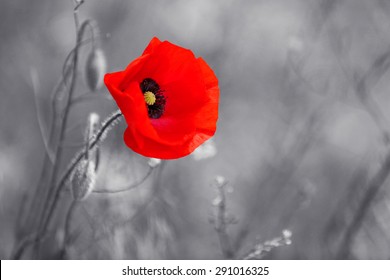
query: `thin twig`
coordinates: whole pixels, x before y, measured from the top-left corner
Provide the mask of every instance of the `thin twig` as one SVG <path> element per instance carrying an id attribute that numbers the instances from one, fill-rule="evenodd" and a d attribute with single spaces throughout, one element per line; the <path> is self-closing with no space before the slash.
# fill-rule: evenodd
<path id="1" fill-rule="evenodd" d="M 52 207 L 50 203 L 53 196 L 56 192 L 56 187 L 55 183 L 57 175 L 59 171 L 60 162 L 61 162 L 63 154 L 63 149 L 61 145 L 57 145 L 55 153 L 55 162 L 53 170 L 49 182 L 49 191 L 45 199 L 41 221 L 38 228 L 38 234 L 45 233 L 47 226 L 47 222 L 46 222 L 51 215 Z M 77 76 L 78 54 L 78 50 L 76 50 L 73 56 L 72 69 L 72 73 L 71 80 L 69 88 L 69 94 L 68 94 L 64 111 L 60 124 L 59 143 L 61 143 L 63 138 L 64 138 L 65 130 L 67 126 L 69 109 L 76 84 Z M 76 5 L 74 9 L 74 17 L 76 33 L 76 45 L 80 43 L 82 33 L 80 31 L 78 15 L 78 8 L 82 5 L 84 1 L 79 1 Z M 45 210 L 49 209 L 49 211 Z"/>
<path id="2" fill-rule="evenodd" d="M 227 220 L 226 201 L 225 186 L 227 185 L 228 181 L 221 177 L 220 181 L 217 180 L 216 185 L 218 193 L 216 198 L 213 203 L 216 208 L 215 218 L 213 220 L 215 229 L 217 233 L 221 249 L 222 252 L 225 258 L 230 259 L 234 257 L 234 254 L 231 242 L 230 237 L 227 232 L 227 227 L 228 225 Z"/>
<path id="3" fill-rule="evenodd" d="M 95 100 L 99 99 L 103 99 L 108 101 L 112 101 L 112 98 L 108 95 L 99 95 L 95 93 L 90 93 L 86 94 L 83 94 L 79 96 L 74 98 L 71 103 L 72 105 L 93 99 Z"/>
<path id="4" fill-rule="evenodd" d="M 38 214 L 33 215 L 34 210 L 29 212 L 27 219 L 33 218 L 33 225 L 38 218 L 38 227 L 37 231 L 39 236 L 40 227 L 42 226 L 42 222 L 45 216 L 46 207 L 49 202 L 52 191 L 51 187 L 45 196 L 43 187 L 48 185 L 43 183 L 44 178 L 46 178 L 46 173 L 51 172 L 49 181 L 53 182 L 55 176 L 53 176 L 56 171 L 51 169 L 48 165 L 51 161 L 54 165 L 54 169 L 58 168 L 56 162 L 58 162 L 57 157 L 61 152 L 61 148 L 59 144 L 57 147 L 53 157 L 51 154 L 50 147 L 53 140 L 54 134 L 54 130 L 56 122 L 56 108 L 55 104 L 56 102 L 57 96 L 61 90 L 61 86 L 65 84 L 68 74 L 72 73 L 72 90 L 74 87 L 74 81 L 76 77 L 75 69 L 77 64 L 74 62 L 72 66 L 73 72 L 71 72 L 71 67 L 65 67 L 68 63 L 64 62 L 64 69 L 66 69 L 56 87 L 51 97 L 51 101 L 53 110 L 52 115 L 52 120 L 49 132 L 48 148 L 44 159 L 43 166 L 39 180 L 38 186 L 34 196 L 31 203 L 31 208 L 37 205 L 38 207 Z M 59 137 L 60 141 L 63 136 L 66 123 L 67 116 L 62 117 L 62 127 L 60 128 L 61 132 Z M 78 30 L 77 8 L 81 5 L 83 1 L 80 1 L 76 6 L 74 10 L 75 15 L 76 29 L 76 34 Z M 41 197 L 46 197 L 44 204 L 37 204 L 38 198 L 43 198 Z M 68 107 L 69 105 L 70 97 L 68 94 Z M 77 56 L 73 58 L 77 59 Z M 51 183 L 49 186 L 53 184 Z"/>
<path id="5" fill-rule="evenodd" d="M 80 161 L 80 160 L 86 156 L 86 152 L 83 148 L 76 156 L 60 180 L 55 194 L 53 202 L 49 209 L 49 214 L 44 223 L 43 228 L 43 233 L 46 229 L 49 224 L 61 193 L 63 188 L 65 187 L 65 183 L 74 169 Z M 97 147 L 98 143 L 104 138 L 105 134 L 110 127 L 122 116 L 122 114 L 119 109 L 111 115 L 104 123 L 91 142 L 89 146 L 89 150 L 92 150 Z"/>
<path id="6" fill-rule="evenodd" d="M 14 250 L 12 254 L 11 255 L 11 259 L 17 259 L 15 260 L 21 259 L 21 258 L 28 246 L 41 242 L 50 236 L 49 232 L 46 233 L 46 234 L 42 236 L 30 235 L 27 236 L 23 239 L 22 240 Z"/>
<path id="7" fill-rule="evenodd" d="M 390 172 L 390 152 L 386 158 L 380 169 L 377 173 L 371 180 L 368 185 L 367 189 L 358 209 L 356 211 L 350 224 L 347 228 L 341 243 L 340 249 L 338 253 L 338 258 L 343 259 L 347 258 L 350 253 L 350 248 L 355 236 L 361 227 L 369 209 L 378 192 L 385 182 L 389 176 Z"/>
<path id="8" fill-rule="evenodd" d="M 52 119 L 49 131 L 48 144 L 45 155 L 41 170 L 41 173 L 38 181 L 37 188 L 34 195 L 29 207 L 30 211 L 27 213 L 27 217 L 20 221 L 31 221 L 31 225 L 35 225 L 36 219 L 40 216 L 39 213 L 44 210 L 41 210 L 41 204 L 38 204 L 38 199 L 42 198 L 43 187 L 47 185 L 42 182 L 50 170 L 52 166 L 48 164 L 54 164 L 55 159 L 50 147 L 51 147 L 54 135 L 54 130 L 56 121 L 55 106 L 55 100 L 56 96 L 60 90 L 60 88 L 63 83 L 64 79 L 67 79 L 67 77 L 62 76 L 56 86 L 51 96 L 51 101 L 53 110 L 52 113 Z M 34 205 L 38 207 L 37 211 L 33 211 L 34 209 Z M 38 215 L 35 213 L 38 212 Z"/>
<path id="9" fill-rule="evenodd" d="M 78 205 L 78 201 L 74 199 L 69 207 L 65 220 L 64 231 L 64 238 L 61 251 L 61 259 L 64 259 L 66 256 L 67 252 L 67 248 L 70 240 L 71 222 L 72 219 L 75 211 Z"/>
<path id="10" fill-rule="evenodd" d="M 110 225 L 109 228 L 108 232 L 106 231 L 101 231 L 88 246 L 84 248 L 81 252 L 84 253 L 90 249 L 94 245 L 98 242 L 110 236 L 114 233 L 114 231 L 125 226 L 126 225 L 133 222 L 133 221 L 143 213 L 154 200 L 159 190 L 159 186 L 161 185 L 161 180 L 162 172 L 164 168 L 165 164 L 165 161 L 162 161 L 160 167 L 159 165 L 158 171 L 156 175 L 155 183 L 151 194 L 149 196 L 147 200 L 143 203 L 142 204 L 132 216 L 124 220 L 116 222 Z"/>
<path id="11" fill-rule="evenodd" d="M 130 185 L 115 190 L 107 189 L 103 189 L 93 190 L 93 193 L 102 194 L 115 194 L 125 192 L 133 189 L 137 187 L 147 180 L 147 178 L 151 175 L 154 168 L 150 167 L 149 167 L 147 172 L 142 178 Z"/>
<path id="12" fill-rule="evenodd" d="M 80 47 L 89 43 L 92 42 L 93 46 L 94 49 L 96 44 L 95 36 L 93 31 L 92 22 L 94 22 L 94 20 L 88 19 L 83 22 L 83 23 L 79 29 L 78 27 L 78 33 L 79 39 L 76 44 L 75 46 L 69 53 L 65 59 L 65 62 L 63 68 L 63 74 L 64 74 L 66 70 L 66 66 L 68 63 L 74 56 L 78 51 Z M 89 38 L 83 41 L 82 39 L 84 36 L 85 31 L 87 27 L 88 27 L 92 28 L 90 29 L 92 34 L 91 38 Z M 77 17 L 77 14 L 74 15 Z M 75 21 L 76 23 L 76 18 L 75 17 Z M 75 25 L 78 26 L 78 23 Z"/>
<path id="13" fill-rule="evenodd" d="M 248 260 L 257 259 L 261 259 L 263 258 L 273 250 L 276 248 L 283 246 L 290 245 L 291 243 L 291 231 L 287 230 L 283 230 L 282 235 L 282 236 L 274 238 L 274 239 L 264 242 L 265 243 L 260 242 L 256 243 L 251 250 L 242 256 L 240 259 Z"/>
<path id="14" fill-rule="evenodd" d="M 14 251 L 17 252 L 13 254 L 13 259 L 19 259 L 22 255 L 25 249 L 29 246 L 33 244 L 37 244 L 43 241 L 44 237 L 46 236 L 47 228 L 54 213 L 54 210 L 59 200 L 59 198 L 66 185 L 65 183 L 68 179 L 70 175 L 81 159 L 85 157 L 86 153 L 85 149 L 82 149 L 76 156 L 62 177 L 57 187 L 53 202 L 50 207 L 49 215 L 44 223 L 42 232 L 38 232 L 35 236 L 29 237 L 22 241 L 18 248 Z M 104 137 L 107 132 L 115 123 L 122 115 L 122 113 L 118 110 L 112 114 L 109 118 L 104 121 L 102 126 L 93 139 L 89 145 L 89 149 L 92 150 L 96 148 L 99 143 Z"/>

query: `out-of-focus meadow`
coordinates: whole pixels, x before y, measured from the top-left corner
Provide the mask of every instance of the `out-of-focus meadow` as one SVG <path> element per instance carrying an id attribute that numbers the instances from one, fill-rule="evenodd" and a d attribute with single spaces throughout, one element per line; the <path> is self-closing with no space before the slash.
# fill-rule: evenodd
<path id="1" fill-rule="evenodd" d="M 87 0 L 79 12 L 80 19 L 92 18 L 97 21 L 101 34 L 101 46 L 105 53 L 109 72 L 120 70 L 141 54 L 150 39 L 155 36 L 192 50 L 196 55 L 204 58 L 217 74 L 221 91 L 218 128 L 214 141 L 218 153 L 214 157 L 198 160 L 191 156 L 178 160 L 168 161 L 140 186 L 130 191 L 118 194 L 92 194 L 77 209 L 71 223 L 72 241 L 67 253 L 68 259 L 223 259 L 217 234 L 210 220 L 215 209 L 212 203 L 217 194 L 213 181 L 216 175 L 225 176 L 234 192 L 227 193 L 227 210 L 238 220 L 227 229 L 237 256 L 244 254 L 257 242 L 264 242 L 280 235 L 285 228 L 292 232 L 292 244 L 274 249 L 265 259 L 333 259 L 337 258 L 390 259 L 390 201 L 388 181 L 390 144 L 389 123 L 390 9 L 390 2 L 385 0 L 275 0 L 215 0 L 163 1 Z M 62 72 L 63 62 L 76 41 L 72 1 L 34 0 L 0 1 L 0 258 L 9 259 L 16 244 L 28 230 L 20 224 L 39 181 L 45 149 L 40 130 L 50 123 L 50 96 Z M 111 131 L 102 145 L 96 189 L 115 189 L 140 179 L 146 171 L 148 160 L 128 149 L 121 138 L 125 127 L 124 121 Z M 118 108 L 104 86 L 94 96 L 72 106 L 63 146 L 65 155 L 61 164 L 61 174 L 82 142 L 88 115 L 96 111 L 102 119 Z M 62 198 L 51 227 L 53 238 L 47 247 L 64 237 L 63 224 L 71 197 L 68 192 Z M 86 48 L 81 52 L 75 96 L 88 92 L 84 77 Z"/>

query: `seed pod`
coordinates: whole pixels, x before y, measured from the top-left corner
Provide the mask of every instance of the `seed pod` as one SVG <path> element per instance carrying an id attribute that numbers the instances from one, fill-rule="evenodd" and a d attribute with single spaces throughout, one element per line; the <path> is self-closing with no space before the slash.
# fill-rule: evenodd
<path id="1" fill-rule="evenodd" d="M 103 82 L 103 78 L 106 71 L 106 59 L 104 53 L 100 48 L 96 47 L 94 47 L 89 54 L 86 63 L 86 73 L 85 71 L 86 82 L 88 86 L 91 91 L 94 91 L 98 89 L 102 86 Z"/>
<path id="2" fill-rule="evenodd" d="M 73 198 L 78 201 L 81 201 L 86 199 L 92 191 L 95 185 L 96 181 L 96 177 L 95 166 L 94 162 L 86 159 L 82 159 L 78 164 L 71 176 L 71 181 Z"/>

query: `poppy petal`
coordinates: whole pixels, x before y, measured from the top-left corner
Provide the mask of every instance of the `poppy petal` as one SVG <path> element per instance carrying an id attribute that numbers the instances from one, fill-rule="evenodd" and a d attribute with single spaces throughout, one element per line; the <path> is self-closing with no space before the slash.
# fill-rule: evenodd
<path id="1" fill-rule="evenodd" d="M 212 136 L 215 132 L 216 128 L 216 124 L 218 117 L 219 90 L 218 85 L 218 80 L 211 68 L 207 64 L 201 57 L 197 59 L 203 75 L 206 91 L 206 95 L 208 99 L 204 104 L 204 105 L 197 116 L 196 120 L 198 129 L 202 129 L 203 133 L 207 133 Z"/>
<path id="2" fill-rule="evenodd" d="M 214 73 L 204 60 L 200 58 L 196 59 L 190 50 L 177 46 L 166 41 L 162 42 L 156 36 L 151 41 L 141 56 L 128 65 L 124 71 L 106 74 L 104 82 L 124 115 L 126 122 L 128 126 L 124 134 L 124 140 L 127 145 L 136 152 L 145 156 L 163 159 L 173 159 L 182 157 L 191 153 L 205 141 L 214 135 L 218 116 L 218 110 L 219 94 L 218 81 Z M 143 95 L 146 91 L 144 81 L 153 81 L 156 95 L 162 103 L 155 105 L 146 103 Z M 155 110 L 159 108 L 161 114 L 149 116 L 150 110 Z M 151 109 L 151 106 L 162 106 Z"/>
<path id="3" fill-rule="evenodd" d="M 148 45 L 145 49 L 143 53 L 143 55 L 153 53 L 154 49 L 159 45 L 162 43 L 161 42 L 157 37 L 156 37 L 152 38 L 152 39 Z"/>

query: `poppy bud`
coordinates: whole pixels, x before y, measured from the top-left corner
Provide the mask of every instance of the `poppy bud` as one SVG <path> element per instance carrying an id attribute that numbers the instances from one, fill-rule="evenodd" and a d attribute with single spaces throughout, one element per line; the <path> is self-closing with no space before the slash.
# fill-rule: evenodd
<path id="1" fill-rule="evenodd" d="M 104 53 L 100 48 L 96 47 L 95 46 L 89 54 L 86 63 L 86 73 L 85 73 L 87 85 L 91 91 L 94 91 L 98 89 L 102 86 L 103 82 L 103 78 L 106 71 L 106 61 Z"/>
<path id="2" fill-rule="evenodd" d="M 82 159 L 78 164 L 71 176 L 72 193 L 74 200 L 82 201 L 86 199 L 92 191 L 95 185 L 96 180 L 95 163 L 86 159 Z"/>

